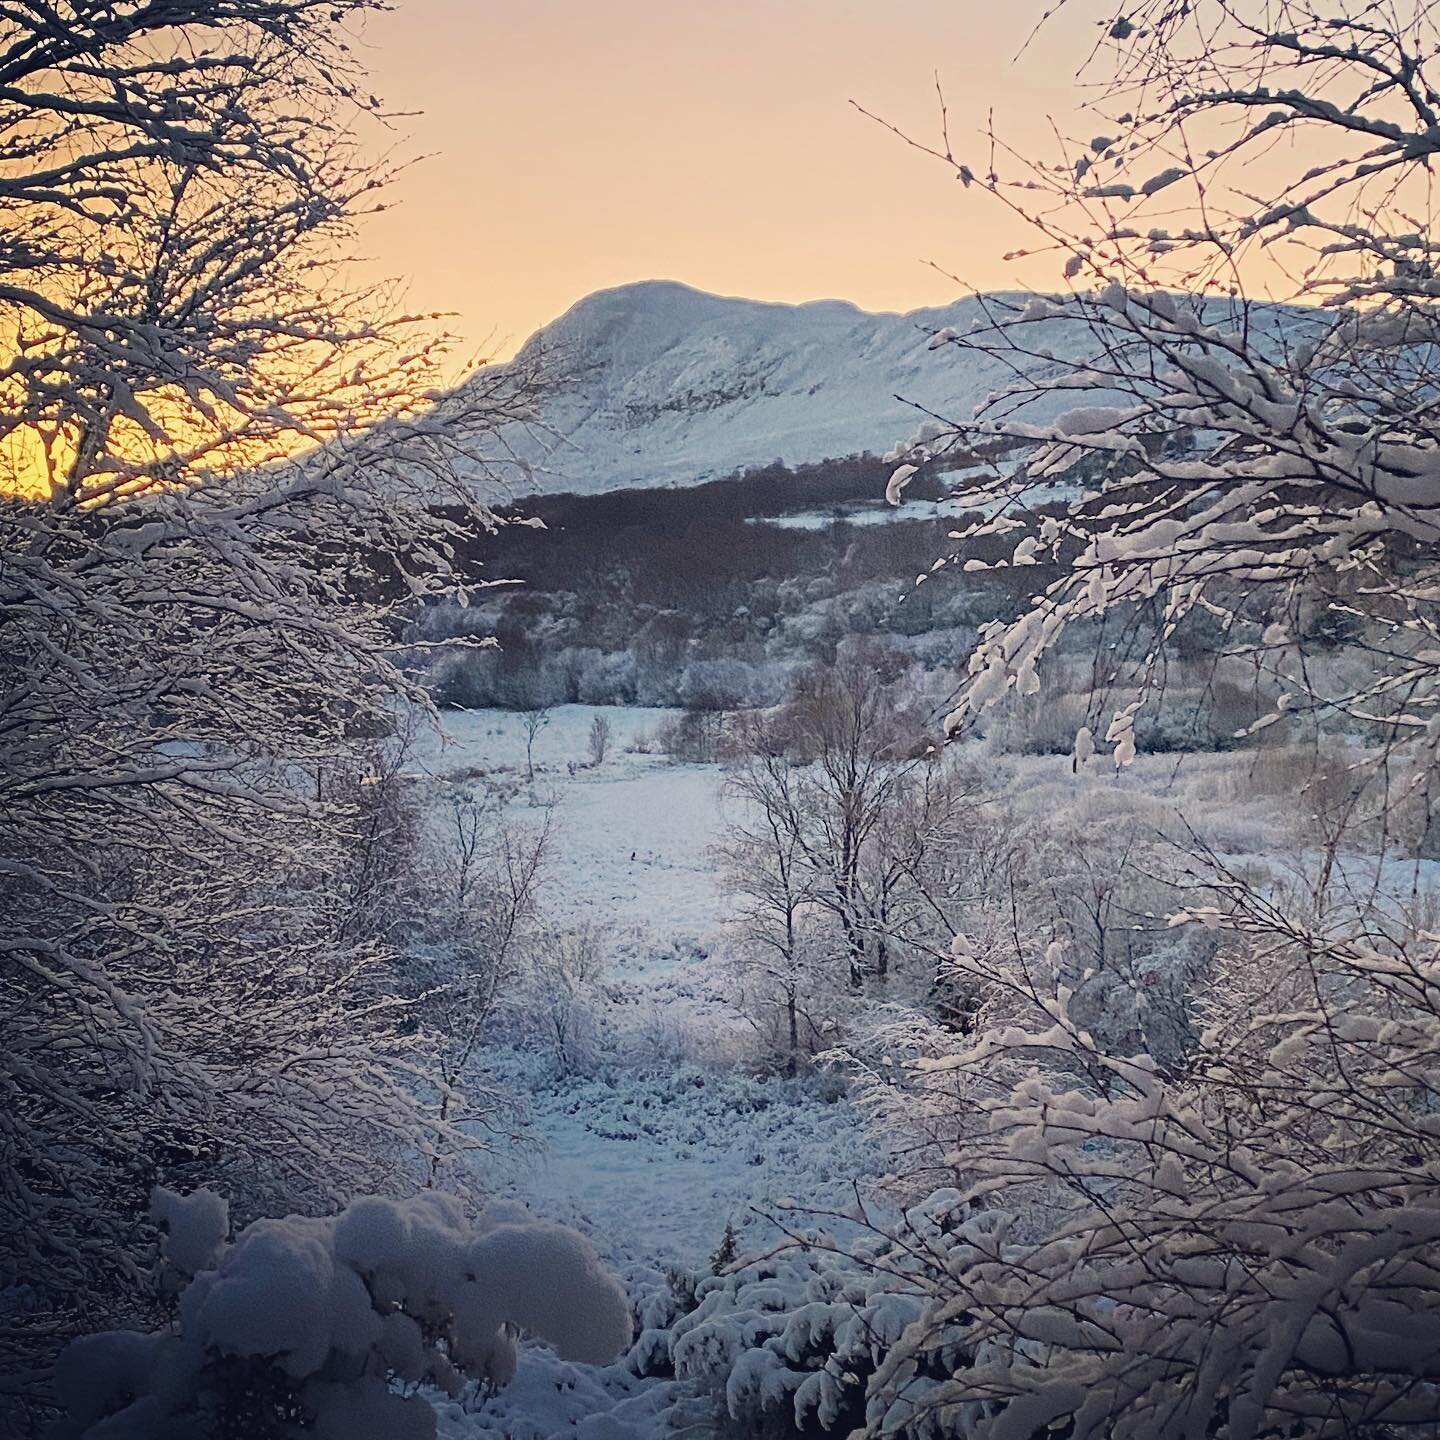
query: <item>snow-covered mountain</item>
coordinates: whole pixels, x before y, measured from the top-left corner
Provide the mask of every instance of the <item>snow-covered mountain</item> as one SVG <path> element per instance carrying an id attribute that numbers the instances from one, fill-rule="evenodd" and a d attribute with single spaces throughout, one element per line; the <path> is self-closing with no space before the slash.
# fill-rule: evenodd
<path id="1" fill-rule="evenodd" d="M 1001 363 L 930 346 L 934 333 L 946 328 L 964 332 L 980 313 L 977 300 L 901 314 L 866 312 L 845 301 L 822 301 L 793 305 L 719 297 L 673 282 L 653 281 L 602 291 L 586 297 L 526 342 L 516 363 L 542 362 L 553 381 L 542 407 L 543 425 L 505 437 L 526 471 L 518 490 L 592 493 L 620 488 L 693 484 L 779 459 L 793 465 L 861 452 L 883 453 L 915 434 L 928 412 L 963 418 L 1006 378 Z M 1057 353 L 1068 338 L 1075 327 L 1057 325 Z"/>

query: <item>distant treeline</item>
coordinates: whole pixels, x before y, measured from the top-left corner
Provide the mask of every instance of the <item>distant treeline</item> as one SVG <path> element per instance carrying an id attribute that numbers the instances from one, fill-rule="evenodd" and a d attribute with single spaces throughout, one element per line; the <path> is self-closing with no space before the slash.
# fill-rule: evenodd
<path id="1" fill-rule="evenodd" d="M 780 460 L 715 480 L 682 487 L 619 490 L 592 496 L 565 494 L 537 496 L 514 507 L 520 513 L 541 518 L 548 524 L 564 525 L 584 521 L 609 528 L 642 525 L 661 531 L 682 530 L 700 517 L 743 519 L 881 499 L 893 464 L 869 453 L 790 468 Z M 944 491 L 932 476 L 923 475 L 915 480 L 915 494 L 939 499 Z"/>
<path id="2" fill-rule="evenodd" d="M 1044 567 L 973 576 L 952 568 L 918 589 L 914 583 L 949 546 L 946 524 L 924 509 L 890 515 L 875 523 L 850 523 L 843 512 L 861 502 L 880 504 L 892 464 L 867 455 L 793 469 L 780 464 L 688 488 L 537 497 L 515 508 L 514 519 L 539 518 L 544 528 L 515 523 L 476 541 L 477 576 L 517 582 L 482 594 L 471 607 L 435 607 L 420 618 L 425 639 L 495 637 L 499 649 L 453 651 L 438 662 L 432 680 L 442 704 L 523 706 L 563 702 L 697 705 L 716 708 L 771 702 L 784 693 L 795 666 L 831 660 L 848 636 L 888 637 L 926 664 L 928 650 L 951 659 L 961 641 L 940 636 L 1009 612 Z M 1013 548 L 1014 538 L 990 537 L 970 549 L 997 560 Z M 936 478 L 923 472 L 906 494 L 938 499 L 944 492 Z M 766 523 L 798 510 L 812 519 L 807 527 Z"/>
<path id="3" fill-rule="evenodd" d="M 496 535 L 477 539 L 473 553 L 488 578 L 514 578 L 541 595 L 560 590 L 685 611 L 706 618 L 720 618 L 746 603 L 749 589 L 757 580 L 815 576 L 843 568 L 847 584 L 875 578 L 893 582 L 928 568 L 943 544 L 943 531 L 931 520 L 908 522 L 900 518 L 875 525 L 836 524 L 804 529 L 754 523 L 798 510 L 817 511 L 881 499 L 892 466 L 874 456 L 859 456 L 791 469 L 778 462 L 728 478 L 684 488 L 617 491 L 593 496 L 553 495 L 530 497 L 501 516 L 543 520 L 545 529 L 507 524 Z M 925 475 L 908 493 L 937 499 L 945 492 L 935 479 Z"/>

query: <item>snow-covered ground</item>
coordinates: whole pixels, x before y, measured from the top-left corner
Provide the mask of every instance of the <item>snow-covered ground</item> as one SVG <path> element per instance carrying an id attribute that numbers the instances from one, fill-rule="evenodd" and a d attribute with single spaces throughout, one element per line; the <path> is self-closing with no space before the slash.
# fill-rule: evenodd
<path id="1" fill-rule="evenodd" d="M 534 1161 L 507 1177 L 504 1191 L 542 1213 L 585 1230 L 608 1259 L 702 1266 L 718 1247 L 728 1222 L 751 1250 L 762 1250 L 781 1238 L 768 1216 L 784 1202 L 820 1208 L 843 1206 L 851 1196 L 852 1173 L 879 1169 L 878 1153 L 853 1107 L 843 1100 L 827 1098 L 806 1082 L 684 1062 L 614 1071 L 594 1079 L 559 1081 L 520 1066 L 499 1067 L 501 1078 L 527 1079 L 533 1120 L 545 1148 Z"/>
<path id="2" fill-rule="evenodd" d="M 725 824 L 719 767 L 681 764 L 636 750 L 670 711 L 565 705 L 550 712 L 533 745 L 535 781 L 521 788 L 510 811 L 522 823 L 553 799 L 556 826 L 545 903 L 555 920 L 600 926 L 608 948 L 610 1055 L 585 1078 L 560 1077 L 544 1055 L 520 1046 L 490 1052 L 490 1071 L 526 1100 L 537 1151 L 486 1157 L 486 1181 L 552 1217 L 582 1225 L 608 1259 L 702 1263 L 717 1246 L 728 1221 L 757 1246 L 775 1235 L 757 1211 L 791 1196 L 819 1206 L 844 1203 L 854 1174 L 881 1164 L 855 1109 L 815 1083 L 747 1073 L 734 1065 L 747 1034 L 712 967 L 725 916 L 724 900 L 708 853 Z M 462 784 L 480 773 L 518 778 L 526 774 L 525 725 L 515 712 L 447 712 L 445 741 L 427 740 L 416 763 L 427 776 Z M 611 726 L 611 752 L 599 767 L 588 766 L 588 735 L 597 715 Z"/>
<path id="3" fill-rule="evenodd" d="M 665 757 L 634 752 L 671 712 L 662 709 L 568 705 L 551 709 L 533 744 L 536 781 L 518 805 L 555 799 L 557 832 L 551 862 L 551 890 L 568 918 L 600 922 L 618 932 L 645 926 L 662 942 L 711 935 L 720 924 L 722 906 L 706 851 L 719 836 L 721 778 L 717 767 L 674 764 Z M 524 722 L 514 711 L 478 710 L 446 712 L 443 741 L 422 746 L 418 765 L 431 776 L 454 779 L 481 772 L 525 776 L 527 762 Z M 588 736 L 596 716 L 611 726 L 610 752 L 603 766 L 588 769 Z"/>
<path id="4" fill-rule="evenodd" d="M 535 780 L 526 785 L 525 721 L 515 713 L 479 711 L 446 715 L 447 742 L 422 746 L 419 767 L 437 782 L 470 783 L 482 775 L 511 786 L 513 818 L 539 817 L 553 800 L 556 831 L 546 903 L 558 921 L 600 927 L 609 955 L 603 1054 L 580 1075 L 563 1077 L 544 1051 L 517 1038 L 486 1055 L 490 1074 L 526 1101 L 534 1149 L 485 1156 L 483 1180 L 493 1190 L 585 1231 L 643 1309 L 644 1295 L 667 1295 L 666 1266 L 703 1272 L 729 1223 L 739 1232 L 741 1251 L 758 1254 L 781 1237 L 770 1216 L 789 1199 L 817 1210 L 848 1211 L 854 1181 L 883 1174 L 887 1157 L 853 1105 L 825 1089 L 824 1079 L 757 1075 L 746 1069 L 747 1033 L 717 966 L 728 907 L 709 853 L 728 821 L 723 775 L 718 766 L 678 764 L 645 748 L 669 711 L 568 706 L 552 711 L 534 741 Z M 1294 795 L 1281 793 L 1261 754 L 1143 755 L 1121 774 L 1100 757 L 1075 774 L 1068 757 L 993 755 L 981 743 L 976 752 L 987 782 L 1017 817 L 1075 831 L 1087 845 L 1196 836 L 1229 862 L 1282 882 L 1286 865 L 1303 872 L 1311 858 Z M 542 1347 L 528 1346 L 513 1384 L 471 1409 L 436 1399 L 444 1440 L 651 1440 L 668 1433 L 716 1434 L 713 1404 L 673 1377 L 639 1375 L 625 1362 L 602 1368 L 567 1366 Z M 1386 867 L 1382 887 L 1400 896 L 1434 884 L 1439 866 L 1414 861 Z M 611 727 L 611 751 L 601 766 L 589 766 L 588 737 L 597 715 Z M 1375 868 L 1356 863 L 1353 881 L 1343 864 L 1339 880 L 1373 889 Z"/>
<path id="5" fill-rule="evenodd" d="M 881 1173 L 884 1161 L 854 1108 L 811 1081 L 748 1074 L 746 1023 L 730 1003 L 716 956 L 723 947 L 726 901 L 709 853 L 727 824 L 722 772 L 716 765 L 681 764 L 645 750 L 654 731 L 672 712 L 656 709 L 567 706 L 552 710 L 534 738 L 534 783 L 520 784 L 526 772 L 525 724 L 518 713 L 488 710 L 446 713 L 444 742 L 431 738 L 421 747 L 417 766 L 434 780 L 465 784 L 483 776 L 513 784 L 512 818 L 537 821 L 552 801 L 555 830 L 544 903 L 553 921 L 598 928 L 608 955 L 603 1056 L 581 1076 L 561 1077 L 545 1053 L 523 1043 L 490 1052 L 487 1066 L 528 1105 L 534 1149 L 486 1157 L 485 1182 L 555 1218 L 581 1225 L 610 1260 L 704 1263 L 730 1221 L 758 1245 L 771 1233 L 756 1212 L 788 1196 L 823 1209 L 847 1201 L 851 1177 Z M 1098 758 L 1077 775 L 1066 756 L 988 757 L 986 772 L 1019 815 L 1048 816 L 1096 834 L 1183 839 L 1192 832 L 1236 865 L 1305 866 L 1305 848 L 1294 832 L 1294 808 L 1253 787 L 1243 755 L 1144 756 L 1120 775 Z M 1387 868 L 1386 885 L 1399 895 L 1434 885 L 1436 865 L 1412 862 Z M 589 766 L 588 736 L 597 716 L 611 727 L 611 750 L 602 766 Z"/>
<path id="6" fill-rule="evenodd" d="M 956 522 L 962 515 L 992 514 L 1002 507 L 993 500 L 970 506 L 962 490 L 958 495 L 938 500 L 906 499 L 899 505 L 877 502 L 849 502 L 833 506 L 790 511 L 772 515 L 750 517 L 748 523 L 808 531 L 823 531 L 838 521 L 853 526 L 868 527 L 902 521 Z M 1080 492 L 1073 486 L 1045 485 L 1028 487 L 1023 495 L 1026 508 L 1076 499 Z"/>
<path id="7" fill-rule="evenodd" d="M 612 967 L 607 1015 L 611 1044 L 606 1057 L 579 1077 L 561 1078 L 542 1052 L 517 1042 L 488 1055 L 489 1071 L 528 1101 L 535 1151 L 487 1157 L 485 1180 L 493 1189 L 585 1231 L 625 1282 L 642 1316 L 656 1303 L 667 1325 L 668 1266 L 703 1272 L 728 1223 L 739 1232 L 741 1252 L 759 1253 L 780 1237 L 768 1215 L 791 1199 L 818 1210 L 848 1211 L 853 1181 L 882 1173 L 886 1157 L 853 1106 L 825 1090 L 823 1082 L 752 1074 L 740 1062 L 746 1034 L 714 966 L 727 906 L 708 853 L 728 821 L 722 774 L 717 766 L 677 764 L 644 748 L 669 711 L 570 706 L 554 710 L 534 741 L 534 783 L 515 786 L 512 816 L 539 815 L 552 799 L 558 824 L 548 901 L 560 919 L 603 927 Z M 1067 756 L 1003 756 L 976 750 L 990 787 L 1021 817 L 1074 827 L 1090 838 L 1197 837 L 1233 864 L 1305 866 L 1309 855 L 1294 797 L 1262 781 L 1260 757 L 1240 754 L 1144 755 L 1121 774 L 1099 758 L 1076 774 Z M 525 1346 L 514 1382 L 495 1395 L 461 1405 L 434 1395 L 442 1440 L 655 1440 L 670 1434 L 716 1435 L 719 1401 L 701 1388 L 625 1360 L 603 1367 L 568 1365 L 542 1346 Z M 438 782 L 467 783 L 481 774 L 514 782 L 526 773 L 524 721 L 514 713 L 478 711 L 446 715 L 447 743 L 423 746 L 419 766 Z M 1382 887 L 1398 895 L 1436 884 L 1440 865 L 1415 861 L 1386 866 Z M 588 735 L 597 715 L 612 728 L 612 749 L 603 766 L 588 766 Z M 1373 870 L 1357 863 L 1355 883 L 1374 885 Z"/>

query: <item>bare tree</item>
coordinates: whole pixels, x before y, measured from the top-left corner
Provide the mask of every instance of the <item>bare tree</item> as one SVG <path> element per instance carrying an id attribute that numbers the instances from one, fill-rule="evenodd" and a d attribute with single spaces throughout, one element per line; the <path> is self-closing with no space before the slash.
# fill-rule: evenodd
<path id="1" fill-rule="evenodd" d="M 534 772 L 533 748 L 539 733 L 550 721 L 550 709 L 546 704 L 523 709 L 519 712 L 525 737 L 526 769 L 526 782 L 534 782 Z"/>
<path id="2" fill-rule="evenodd" d="M 741 900 L 741 908 L 731 923 L 735 938 L 734 964 L 741 978 L 742 997 L 747 1010 L 768 1019 L 778 1008 L 787 1073 L 795 1074 L 802 1052 L 814 1053 L 821 1043 L 823 1026 L 811 1013 L 816 975 L 816 903 L 811 889 L 817 881 L 796 835 L 795 814 L 784 798 L 792 793 L 783 770 L 784 758 L 758 750 L 732 779 L 731 786 L 740 811 L 726 827 L 726 839 L 715 849 L 730 893 Z"/>
<path id="3" fill-rule="evenodd" d="M 530 948 L 528 990 L 521 1000 L 527 1020 L 538 1025 L 562 1075 L 567 1075 L 586 1061 L 595 1044 L 595 1014 L 606 969 L 607 953 L 601 933 L 593 927 L 565 928 L 550 926 L 536 935 Z"/>
<path id="4" fill-rule="evenodd" d="M 384 292 L 348 286 L 344 264 L 354 222 L 375 203 L 385 175 L 363 161 L 352 123 L 377 109 L 345 37 L 370 0 L 22 4 L 0 14 L 0 618 L 0 939 L 7 959 L 0 971 L 0 1281 L 23 1279 L 53 1316 L 28 1328 L 64 1332 L 143 1288 L 144 1192 L 204 1172 L 247 1209 L 333 1203 L 352 1189 L 401 1184 L 448 1128 L 415 1098 L 428 1040 L 406 1025 L 389 982 L 395 932 L 368 904 L 392 830 L 397 712 L 429 703 L 396 651 L 409 605 L 459 584 L 455 546 L 493 521 L 466 479 L 483 477 L 483 439 L 525 408 L 510 376 L 482 379 L 438 398 L 440 348 L 423 324 L 389 315 Z"/>
<path id="5" fill-rule="evenodd" d="M 452 904 L 452 921 L 440 939 L 448 958 L 422 1004 L 422 1013 L 440 1041 L 435 1058 L 440 1123 L 465 1137 L 430 1155 L 426 1184 L 433 1188 L 446 1178 L 445 1162 L 465 1151 L 485 1148 L 492 1133 L 508 1122 L 512 1109 L 473 1070 L 489 1026 L 510 990 L 521 981 L 523 960 L 533 944 L 553 832 L 553 808 L 546 806 L 538 823 L 520 826 L 505 818 L 501 797 L 459 791 L 450 796 L 449 822 L 439 842 L 442 882 Z"/>
<path id="6" fill-rule="evenodd" d="M 807 873 L 805 892 L 810 900 L 828 911 L 842 933 L 850 986 L 858 990 L 870 968 L 880 969 L 887 950 L 877 940 L 866 882 L 868 863 L 915 760 L 919 726 L 901 715 L 893 687 L 895 657 L 863 647 L 841 657 L 835 665 L 816 667 L 801 678 L 786 704 L 772 714 L 742 716 L 734 737 L 735 760 L 729 783 L 732 794 L 764 819 L 766 830 L 785 836 L 795 863 Z"/>
<path id="7" fill-rule="evenodd" d="M 353 439 L 380 421 L 422 422 L 432 452 L 406 461 L 444 471 L 451 442 L 426 419 L 437 344 L 413 319 L 393 316 L 383 290 L 347 286 L 344 264 L 355 221 L 378 205 L 387 173 L 364 159 L 354 120 L 382 110 L 355 66 L 346 28 L 373 7 L 372 0 L 239 0 L 225 6 L 76 3 L 63 13 L 25 0 L 0 21 L 0 128 L 8 139 L 0 246 L 0 328 L 10 349 L 0 373 L 6 490 L 48 495 L 60 509 L 136 494 L 247 464 L 267 464 L 317 440 Z M 473 428 L 487 407 L 469 395 L 449 408 L 455 423 Z M 476 388 L 496 397 L 508 382 Z"/>
<path id="8" fill-rule="evenodd" d="M 932 934 L 937 916 L 936 899 L 946 891 L 951 877 L 951 858 L 975 827 L 978 782 L 969 769 L 949 762 L 936 746 L 928 746 L 918 761 L 907 765 L 882 805 L 871 843 L 864 853 L 857 884 L 873 946 L 875 974 L 883 979 L 888 974 L 892 949 Z"/>

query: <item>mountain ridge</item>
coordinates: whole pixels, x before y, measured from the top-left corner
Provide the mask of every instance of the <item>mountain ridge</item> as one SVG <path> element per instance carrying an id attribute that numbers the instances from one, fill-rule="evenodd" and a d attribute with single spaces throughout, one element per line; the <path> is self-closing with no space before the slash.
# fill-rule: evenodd
<path id="1" fill-rule="evenodd" d="M 651 279 L 588 294 L 528 339 L 511 364 L 547 376 L 538 426 L 511 427 L 502 439 L 519 464 L 518 493 L 594 493 L 619 489 L 692 485 L 779 460 L 791 466 L 860 453 L 885 452 L 912 436 L 927 411 L 969 415 L 977 399 L 1004 379 L 1004 368 L 930 350 L 933 333 L 965 328 L 980 314 L 980 298 L 903 312 L 869 312 L 847 300 L 825 299 L 792 304 L 715 295 L 675 281 Z"/>
<path id="2" fill-rule="evenodd" d="M 626 489 L 691 486 L 779 462 L 790 468 L 863 454 L 879 456 L 911 441 L 927 421 L 971 419 L 988 397 L 1013 387 L 1018 366 L 1036 381 L 1061 381 L 1051 392 L 1028 396 L 1020 407 L 1027 420 L 1043 423 L 1079 406 L 1129 402 L 1126 396 L 1064 385 L 1065 371 L 1087 368 L 1097 346 L 1093 328 L 1058 310 L 1025 322 L 1025 354 L 934 344 L 939 333 L 967 334 L 996 304 L 1019 310 L 1033 299 L 1065 300 L 1000 291 L 904 312 L 869 312 L 848 301 L 830 299 L 792 303 L 718 296 L 669 279 L 620 285 L 585 296 L 526 341 L 511 365 L 544 376 L 537 424 L 509 427 L 499 438 L 516 471 L 515 496 L 554 493 L 592 495 Z M 1263 347 L 1279 346 L 1301 312 L 1292 307 L 1264 305 Z M 1233 321 L 1235 301 L 1209 296 L 1199 302 L 1208 325 Z"/>

